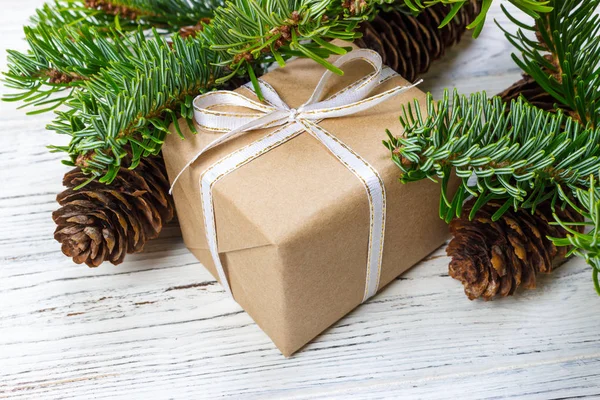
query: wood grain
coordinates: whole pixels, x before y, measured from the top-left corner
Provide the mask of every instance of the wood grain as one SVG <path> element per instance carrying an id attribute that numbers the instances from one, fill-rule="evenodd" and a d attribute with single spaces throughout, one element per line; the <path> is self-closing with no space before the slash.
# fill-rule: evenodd
<path id="1" fill-rule="evenodd" d="M 509 299 L 490 303 L 466 301 L 459 283 L 447 277 L 447 260 L 441 248 L 366 304 L 356 309 L 293 357 L 284 359 L 264 334 L 184 248 L 176 225 L 169 226 L 159 240 L 149 243 L 145 252 L 131 257 L 121 266 L 105 265 L 95 270 L 76 265 L 62 255 L 52 236 L 54 226 L 50 217 L 65 169 L 59 162 L 61 155 L 49 153 L 43 146 L 67 141 L 43 130 L 51 115 L 28 117 L 8 103 L 1 103 L 0 116 L 3 137 L 0 158 L 0 398 L 29 399 L 88 398 L 104 399 L 127 398 L 340 398 L 569 398 L 600 397 L 600 301 L 592 287 L 589 268 L 579 260 L 570 261 L 553 275 L 540 278 L 539 288 Z M 519 71 L 510 59 L 511 48 L 491 19 L 477 42 L 467 37 L 427 74 L 424 88 L 440 96 L 444 87 L 456 87 L 466 93 L 482 90 L 497 93 L 519 78 Z M 25 48 L 20 27 L 42 1 L 26 0 L 4 4 L 0 19 L 0 48 Z M 495 2 L 491 17 L 506 22 Z"/>

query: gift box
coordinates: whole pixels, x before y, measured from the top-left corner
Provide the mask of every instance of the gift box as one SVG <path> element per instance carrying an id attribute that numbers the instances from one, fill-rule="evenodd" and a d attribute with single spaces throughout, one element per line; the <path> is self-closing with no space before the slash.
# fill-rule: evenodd
<path id="1" fill-rule="evenodd" d="M 318 86 L 325 99 L 338 92 L 325 106 L 335 109 L 341 90 L 349 103 L 357 103 L 353 95 L 363 89 L 373 75 L 372 55 L 352 50 L 358 55 L 342 66 L 343 76 L 331 75 L 319 82 L 326 69 L 310 59 L 298 59 L 261 77 L 269 105 L 275 105 L 270 93 L 277 93 L 288 120 L 272 121 L 240 132 L 197 157 L 200 151 L 232 130 L 232 126 L 217 119 L 225 115 L 251 121 L 270 112 L 245 108 L 245 98 L 259 103 L 251 85 L 238 88 L 235 93 L 204 98 L 203 116 L 213 118 L 217 126 L 211 128 L 196 118 L 197 135 L 180 122 L 185 141 L 173 129 L 162 149 L 171 182 L 182 171 L 172 191 L 186 247 L 232 293 L 233 297 L 266 333 L 285 356 L 289 356 L 391 281 L 440 246 L 447 238 L 447 227 L 438 215 L 439 186 L 428 180 L 405 186 L 398 181 L 398 168 L 391 162 L 389 151 L 382 144 L 387 128 L 395 135 L 403 134 L 398 120 L 402 107 L 415 99 L 425 105 L 425 94 L 414 87 L 383 101 L 373 107 L 346 115 L 303 121 L 302 116 L 309 113 L 295 108 L 306 102 Z M 214 169 L 233 155 L 245 154 L 258 144 L 290 126 L 308 126 L 310 131 L 304 129 L 236 164 L 218 176 Z M 385 67 L 368 99 L 379 98 L 395 88 L 410 84 Z M 355 167 L 331 150 L 338 144 L 361 165 Z M 221 105 L 216 97 L 241 99 L 240 103 Z M 205 188 L 203 181 L 209 173 L 215 175 Z"/>

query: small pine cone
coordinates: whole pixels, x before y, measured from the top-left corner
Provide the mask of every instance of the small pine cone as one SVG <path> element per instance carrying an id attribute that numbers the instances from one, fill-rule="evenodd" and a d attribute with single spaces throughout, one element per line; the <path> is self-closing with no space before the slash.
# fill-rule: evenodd
<path id="1" fill-rule="evenodd" d="M 554 268 L 565 261 L 568 249 L 564 247 L 556 247 L 547 237 L 565 238 L 567 233 L 562 227 L 549 224 L 553 220 L 550 202 L 542 203 L 533 214 L 528 210 L 508 211 L 497 221 L 492 221 L 492 216 L 502 204 L 492 201 L 480 208 L 471 222 L 468 217 L 474 202 L 474 198 L 465 204 L 462 217 L 454 219 L 450 224 L 450 230 L 453 237 L 446 250 L 448 255 L 452 258 L 449 268 L 449 275 L 462 282 L 466 296 L 471 300 L 479 298 L 491 301 L 496 295 L 503 296 L 512 295 L 519 286 L 529 289 L 536 288 L 536 273 L 550 273 Z M 569 222 L 583 222 L 581 215 L 568 207 L 563 210 L 558 207 L 554 210 L 562 221 Z"/>
<path id="2" fill-rule="evenodd" d="M 91 267 L 95 267 L 107 260 L 116 265 L 122 262 L 126 254 L 140 252 L 147 241 L 156 238 L 163 228 L 174 216 L 174 208 L 172 197 L 168 195 L 169 184 L 162 156 L 149 156 L 142 159 L 137 167 L 133 170 L 121 167 L 116 179 L 108 185 L 94 181 L 78 190 L 73 189 L 86 181 L 89 177 L 76 168 L 65 174 L 63 184 L 68 188 L 57 196 L 57 200 L 61 207 L 53 213 L 53 219 L 57 225 L 54 235 L 55 239 L 61 243 L 63 253 L 79 264 L 84 263 Z M 130 161 L 129 156 L 122 160 L 126 166 Z"/>
<path id="3" fill-rule="evenodd" d="M 373 49 L 381 55 L 385 64 L 389 66 L 410 82 L 429 70 L 431 63 L 444 55 L 446 49 L 458 43 L 467 26 L 479 14 L 480 6 L 477 0 L 470 0 L 469 4 L 464 5 L 453 20 L 442 29 L 437 28 L 450 11 L 450 7 L 440 3 L 425 9 L 417 17 L 398 11 L 380 12 L 372 21 L 362 23 L 360 30 L 363 35 L 356 43 L 360 47 Z"/>

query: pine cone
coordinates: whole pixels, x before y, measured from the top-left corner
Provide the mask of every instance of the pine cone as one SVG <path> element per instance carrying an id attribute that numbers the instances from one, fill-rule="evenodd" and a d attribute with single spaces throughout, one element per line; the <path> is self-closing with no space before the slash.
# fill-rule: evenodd
<path id="1" fill-rule="evenodd" d="M 478 211 L 471 222 L 468 217 L 475 200 L 471 199 L 466 203 L 461 218 L 454 219 L 450 224 L 450 231 L 454 237 L 447 248 L 447 254 L 452 258 L 449 268 L 449 275 L 463 283 L 466 296 L 472 300 L 478 298 L 490 300 L 497 295 L 504 296 L 512 295 L 519 286 L 529 289 L 536 288 L 536 273 L 548 273 L 564 262 L 568 249 L 564 247 L 556 247 L 547 237 L 566 237 L 567 233 L 561 226 L 550 225 L 552 213 L 550 202 L 541 203 L 533 215 L 528 210 L 508 211 L 497 221 L 493 222 L 491 217 L 500 208 L 501 204 L 493 201 L 488 203 Z M 568 207 L 563 210 L 558 207 L 554 210 L 562 221 L 583 222 L 582 216 Z"/>
<path id="2" fill-rule="evenodd" d="M 437 28 L 449 12 L 451 7 L 439 3 L 424 10 L 416 17 L 399 11 L 380 12 L 372 21 L 363 23 L 360 30 L 364 36 L 355 42 L 360 47 L 373 49 L 381 55 L 385 64 L 389 66 L 410 82 L 429 70 L 431 63 L 444 55 L 446 48 L 458 43 L 467 26 L 479 14 L 480 6 L 477 0 L 471 0 L 468 4 L 462 7 L 453 20 L 442 29 Z"/>
<path id="3" fill-rule="evenodd" d="M 61 207 L 53 213 L 53 219 L 57 225 L 54 236 L 62 245 L 62 252 L 79 264 L 84 263 L 91 267 L 95 267 L 107 260 L 116 265 L 122 262 L 126 254 L 140 252 L 147 241 L 156 238 L 165 224 L 174 217 L 174 208 L 172 197 L 168 195 L 169 184 L 162 156 L 149 156 L 142 159 L 138 167 L 133 170 L 121 167 L 116 179 L 108 185 L 94 181 L 78 190 L 73 189 L 86 181 L 89 177 L 76 168 L 65 174 L 63 184 L 68 188 L 56 197 Z M 125 166 L 130 162 L 130 156 L 123 160 Z"/>

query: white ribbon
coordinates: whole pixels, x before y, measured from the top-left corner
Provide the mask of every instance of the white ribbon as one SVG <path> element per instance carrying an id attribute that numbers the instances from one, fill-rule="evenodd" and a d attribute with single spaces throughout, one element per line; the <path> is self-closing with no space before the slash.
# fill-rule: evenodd
<path id="1" fill-rule="evenodd" d="M 224 91 L 209 92 L 194 99 L 194 115 L 197 123 L 202 129 L 225 133 L 199 151 L 184 167 L 172 182 L 171 191 L 183 172 L 205 152 L 243 133 L 257 129 L 277 127 L 274 131 L 246 146 L 224 157 L 206 169 L 201 176 L 201 187 L 203 214 L 208 245 L 221 283 L 228 294 L 232 296 L 230 285 L 219 257 L 212 192 L 213 185 L 223 177 L 254 159 L 303 132 L 307 132 L 319 141 L 363 183 L 368 197 L 370 210 L 370 228 L 365 286 L 363 302 L 375 294 L 379 286 L 385 229 L 385 187 L 379 174 L 370 164 L 337 138 L 318 125 L 322 119 L 348 116 L 371 108 L 419 84 L 393 88 L 379 94 L 367 97 L 377 86 L 396 74 L 389 67 L 384 67 L 380 55 L 373 51 L 362 49 L 353 51 L 337 59 L 334 65 L 338 67 L 358 59 L 363 60 L 372 65 L 375 71 L 338 92 L 325 100 L 320 101 L 327 84 L 334 74 L 329 70 L 324 73 L 309 100 L 297 109 L 290 108 L 267 82 L 259 80 L 260 88 L 267 104 L 254 101 L 236 92 Z M 244 107 L 257 112 L 243 113 L 211 110 L 217 106 L 233 106 Z M 247 83 L 246 88 L 253 90 L 251 85 Z"/>

